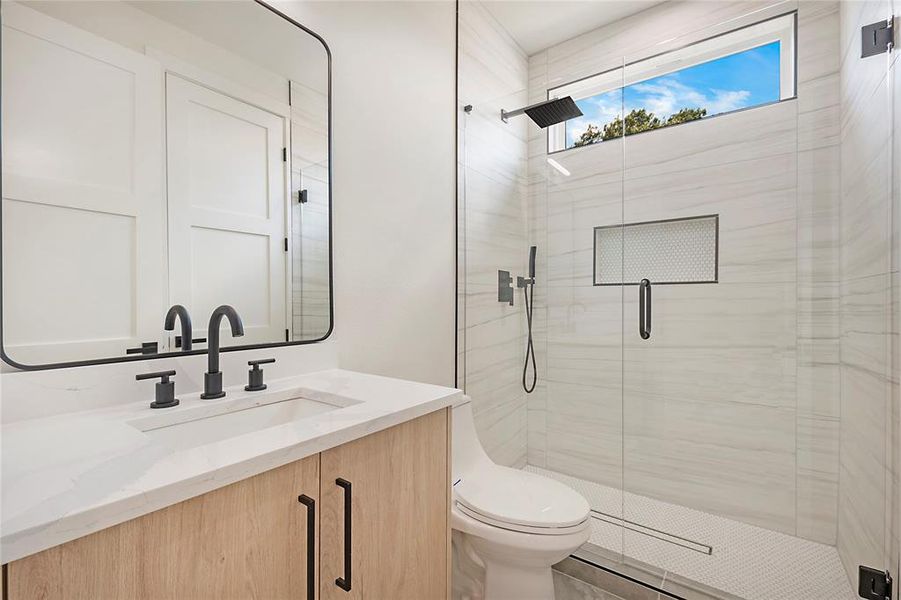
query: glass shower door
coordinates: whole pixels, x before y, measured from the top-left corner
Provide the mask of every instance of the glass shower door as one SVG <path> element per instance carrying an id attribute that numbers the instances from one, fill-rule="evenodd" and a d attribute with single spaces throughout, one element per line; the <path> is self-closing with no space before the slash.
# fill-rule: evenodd
<path id="1" fill-rule="evenodd" d="M 898 400 L 891 338 L 898 294 L 893 295 L 892 220 L 899 215 L 897 184 L 892 198 L 893 157 L 892 78 L 884 57 L 859 59 L 859 20 L 884 18 L 885 3 L 800 3 L 793 12 L 766 11 L 745 15 L 667 43 L 664 52 L 651 58 L 630 57 L 625 68 L 622 257 L 623 299 L 623 560 L 657 575 L 663 589 L 682 595 L 700 591 L 752 599 L 856 597 L 860 564 L 882 570 L 897 567 L 897 536 L 890 533 L 898 509 L 893 490 L 898 458 Z M 822 58 L 838 52 L 840 19 L 855 20 L 840 62 Z M 596 253 L 610 234 L 596 232 Z"/>
<path id="2" fill-rule="evenodd" d="M 678 593 L 680 586 L 723 591 L 745 598 L 779 598 L 785 592 L 768 587 L 775 577 L 769 563 L 780 552 L 791 552 L 788 543 L 796 533 L 796 433 L 799 428 L 795 407 L 798 314 L 797 281 L 797 109 L 793 90 L 781 89 L 780 68 L 795 48 L 780 41 L 779 25 L 791 34 L 795 19 L 791 14 L 759 31 L 724 32 L 712 39 L 702 31 L 670 45 L 670 51 L 652 59 L 630 61 L 624 73 L 627 132 L 624 155 L 623 234 L 624 319 L 623 352 L 624 519 L 631 525 L 624 533 L 624 554 L 635 562 L 663 571 L 662 584 Z"/>

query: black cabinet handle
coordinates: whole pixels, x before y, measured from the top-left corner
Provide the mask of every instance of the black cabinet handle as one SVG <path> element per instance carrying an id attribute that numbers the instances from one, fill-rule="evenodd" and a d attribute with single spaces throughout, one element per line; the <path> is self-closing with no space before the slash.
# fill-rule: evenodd
<path id="1" fill-rule="evenodd" d="M 651 317 L 652 313 L 651 304 L 651 282 L 647 279 L 642 279 L 639 285 L 639 329 L 640 337 L 646 340 L 650 338 L 651 332 Z"/>
<path id="2" fill-rule="evenodd" d="M 307 600 L 315 600 L 316 585 L 315 574 L 315 500 L 306 495 L 300 495 L 297 500 L 307 507 Z"/>
<path id="3" fill-rule="evenodd" d="M 351 549 L 352 537 L 351 533 L 352 521 L 351 510 L 352 506 L 351 493 L 351 482 L 341 478 L 336 478 L 336 485 L 343 488 L 344 492 L 344 577 L 337 578 L 335 582 L 338 587 L 348 592 L 351 590 Z"/>

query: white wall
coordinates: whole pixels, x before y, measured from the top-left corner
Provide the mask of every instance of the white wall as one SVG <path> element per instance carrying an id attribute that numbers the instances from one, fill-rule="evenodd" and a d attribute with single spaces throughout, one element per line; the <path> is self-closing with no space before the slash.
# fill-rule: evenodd
<path id="1" fill-rule="evenodd" d="M 334 250 L 336 298 L 336 334 L 340 337 L 339 362 L 345 368 L 446 385 L 454 385 L 454 135 L 455 9 L 453 2 L 277 2 L 275 6 L 325 37 L 333 54 L 333 158 Z"/>
<path id="2" fill-rule="evenodd" d="M 438 384 L 454 385 L 454 126 L 455 12 L 453 2 L 408 3 L 284 2 L 276 6 L 326 38 L 333 53 L 333 178 L 336 329 L 325 344 L 253 352 L 277 357 L 271 377 L 335 366 Z M 135 373 L 177 367 L 180 394 L 199 390 L 205 358 L 198 356 L 47 372 L 3 373 L 0 378 L 3 421 L 59 411 L 77 410 L 87 402 L 96 406 L 152 396 L 152 390 L 132 379 Z M 222 355 L 226 385 L 238 384 L 245 376 L 241 364 L 250 353 Z"/>

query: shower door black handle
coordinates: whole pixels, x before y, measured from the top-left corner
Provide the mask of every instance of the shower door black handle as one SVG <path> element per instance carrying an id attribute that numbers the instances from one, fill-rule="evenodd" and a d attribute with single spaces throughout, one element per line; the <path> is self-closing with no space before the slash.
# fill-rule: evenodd
<path id="1" fill-rule="evenodd" d="M 651 321 L 652 311 L 651 307 L 652 303 L 651 298 L 651 282 L 647 279 L 642 279 L 639 285 L 639 329 L 640 337 L 646 340 L 650 338 L 651 332 Z"/>
<path id="2" fill-rule="evenodd" d="M 315 500 L 304 494 L 298 497 L 298 501 L 306 506 L 307 510 L 307 552 L 306 556 L 307 592 L 307 600 L 315 600 L 316 594 L 316 576 L 315 566 L 316 562 L 315 545 Z"/>
<path id="3" fill-rule="evenodd" d="M 344 576 L 337 578 L 335 582 L 337 586 L 347 592 L 351 591 L 351 554 L 352 534 L 351 532 L 352 520 L 351 482 L 341 478 L 336 478 L 336 485 L 343 488 L 344 492 Z"/>

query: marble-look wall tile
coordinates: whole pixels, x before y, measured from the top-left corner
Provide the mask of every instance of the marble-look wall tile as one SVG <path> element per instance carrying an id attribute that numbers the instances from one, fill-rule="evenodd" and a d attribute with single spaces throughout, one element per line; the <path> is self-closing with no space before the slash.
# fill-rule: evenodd
<path id="1" fill-rule="evenodd" d="M 824 543 L 834 544 L 836 535 L 839 458 L 839 440 L 840 422 L 837 417 L 812 416 L 799 414 L 797 424 L 797 535 Z"/>
<path id="2" fill-rule="evenodd" d="M 740 403 L 712 402 L 635 392 L 630 394 L 624 405 L 624 488 L 637 494 L 654 497 L 786 533 L 795 533 L 795 415 L 793 409 Z"/>
<path id="3" fill-rule="evenodd" d="M 858 45 L 850 44 L 842 57 L 841 84 L 841 123 L 842 261 L 843 279 L 888 273 L 891 265 L 891 218 L 888 186 L 890 128 L 885 126 L 885 118 L 889 114 L 885 59 L 881 58 L 870 60 L 860 58 Z M 865 2 L 845 2 L 841 3 L 843 35 L 859 42 L 860 26 L 884 17 L 888 10 L 888 3 L 878 0 Z"/>
<path id="4" fill-rule="evenodd" d="M 797 130 L 795 102 L 787 102 L 627 138 L 626 144 L 623 218 L 626 223 L 711 214 L 720 215 L 719 276 L 721 282 L 788 282 L 796 279 Z"/>
<path id="5" fill-rule="evenodd" d="M 647 394 L 708 402 L 724 406 L 744 404 L 795 409 L 795 287 L 793 283 L 754 284 L 721 283 L 706 285 L 670 285 L 653 287 L 653 326 L 650 340 L 642 340 L 638 334 L 638 295 L 636 286 L 627 287 L 623 313 L 625 363 L 623 384 L 626 404 L 636 395 Z"/>
<path id="6" fill-rule="evenodd" d="M 514 307 L 497 302 L 497 270 L 502 269 L 521 275 L 527 258 L 527 222 L 526 213 L 528 132 L 526 119 L 516 119 L 504 124 L 499 117 L 502 108 L 510 110 L 527 104 L 528 58 L 480 2 L 467 2 L 459 7 L 459 103 L 473 105 L 471 113 L 459 112 L 458 143 L 459 309 L 462 343 L 457 342 L 463 357 L 458 357 L 458 383 L 472 399 L 477 430 L 488 455 L 499 464 L 523 466 L 527 456 L 529 410 L 520 380 L 525 340 L 525 322 L 521 295 L 516 295 Z"/>
<path id="7" fill-rule="evenodd" d="M 891 397 L 890 365 L 891 339 L 891 309 L 890 274 L 882 274 L 844 281 L 842 287 L 842 332 L 841 347 L 842 371 L 839 505 L 838 510 L 838 550 L 850 578 L 856 578 L 857 565 L 882 565 L 885 558 L 887 528 L 885 506 L 889 491 L 886 487 L 887 459 L 886 417 Z"/>
<path id="8" fill-rule="evenodd" d="M 838 459 L 840 404 L 840 351 L 839 311 L 841 239 L 840 216 L 840 58 L 839 35 L 840 25 L 839 2 L 804 1 L 799 3 L 798 87 L 797 296 L 797 375 L 796 379 L 798 472 L 797 477 L 797 535 L 823 543 L 834 544 L 837 530 Z"/>

